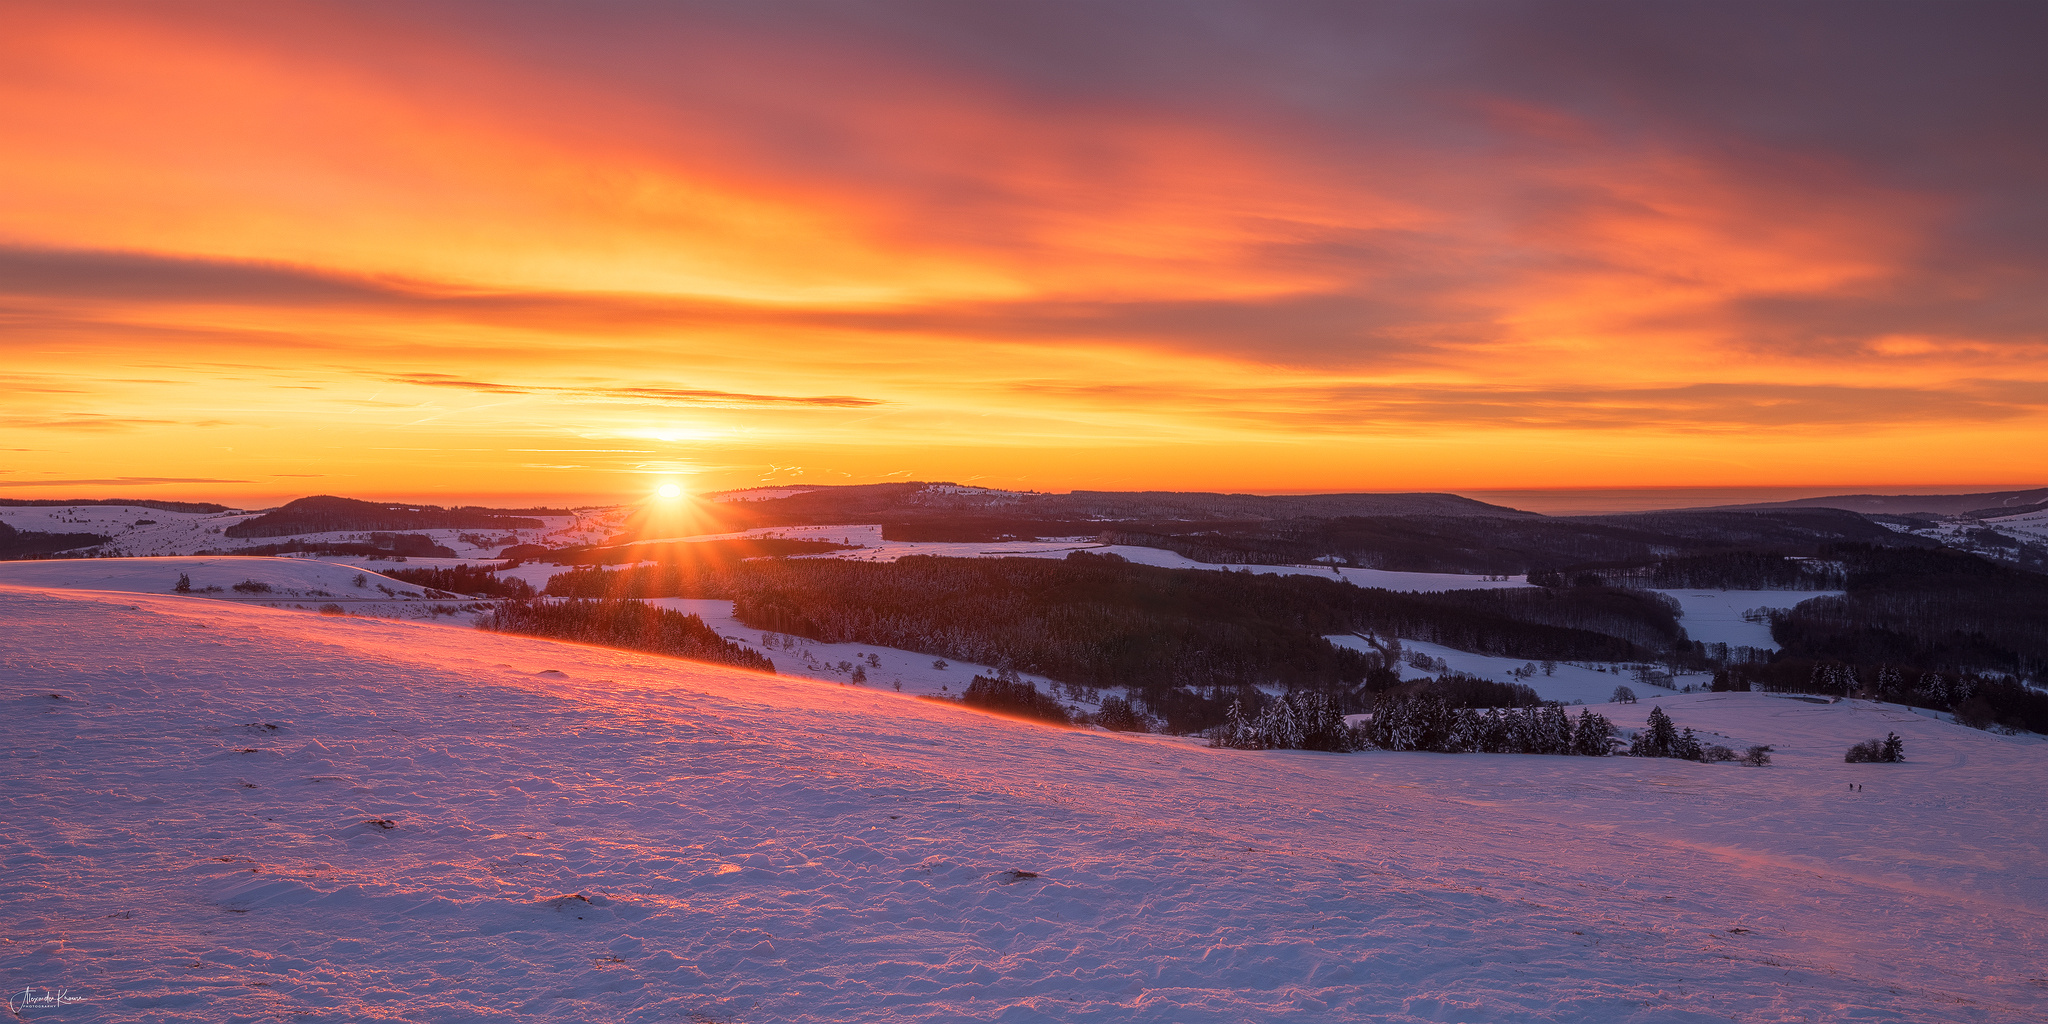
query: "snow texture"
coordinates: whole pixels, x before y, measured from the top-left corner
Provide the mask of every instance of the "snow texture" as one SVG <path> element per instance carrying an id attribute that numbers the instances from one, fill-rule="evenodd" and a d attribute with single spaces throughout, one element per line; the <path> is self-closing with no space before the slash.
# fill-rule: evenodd
<path id="1" fill-rule="evenodd" d="M 193 598 L 0 587 L 0 705 L 10 714 L 0 761 L 1 984 L 63 990 L 78 1002 L 24 1014 L 64 1021 L 1815 1021 L 2022 1021 L 2048 1016 L 2048 821 L 2038 810 L 2046 748 L 2036 739 L 1974 732 L 1893 707 L 1717 693 L 1658 698 L 1679 724 L 1778 749 L 1773 768 L 1593 758 L 1215 751 L 1193 741 L 1034 726 L 896 694 L 425 623 L 321 616 Z M 1844 765 L 1842 749 L 1893 730 L 1906 739 L 1907 764 Z M 1650 702 L 1600 711 L 1638 725 Z"/>

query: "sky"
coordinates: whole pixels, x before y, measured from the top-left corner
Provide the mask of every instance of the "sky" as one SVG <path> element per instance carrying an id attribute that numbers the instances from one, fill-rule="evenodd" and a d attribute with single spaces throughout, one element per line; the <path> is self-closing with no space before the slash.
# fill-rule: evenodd
<path id="1" fill-rule="evenodd" d="M 143 4 L 0 2 L 0 497 L 144 496 L 249 502 L 317 493 L 399 498 L 602 500 L 652 491 L 936 479 L 1011 488 L 1326 491 L 1770 487 L 1827 491 L 2039 486 L 2048 475 L 2048 178 L 2048 7 L 2035 3 L 1341 3 L 1063 2 Z"/>

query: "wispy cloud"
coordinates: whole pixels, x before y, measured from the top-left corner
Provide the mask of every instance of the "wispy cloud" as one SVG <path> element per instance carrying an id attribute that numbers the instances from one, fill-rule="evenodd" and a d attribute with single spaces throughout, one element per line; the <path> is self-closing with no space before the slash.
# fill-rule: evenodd
<path id="1" fill-rule="evenodd" d="M 869 4 L 644 6 L 599 17 L 522 3 L 389 8 L 311 2 L 252 19 L 202 9 L 25 7 L 0 38 L 0 64 L 39 84 L 35 105 L 0 108 L 7 241 L 0 249 L 0 326 L 19 385 L 0 425 L 71 431 L 36 472 L 103 473 L 144 449 L 153 471 L 262 476 L 191 427 L 231 419 L 264 460 L 340 451 L 357 479 L 522 479 L 509 449 L 665 445 L 709 450 L 735 483 L 774 463 L 886 475 L 941 449 L 991 461 L 960 474 L 1057 484 L 1079 452 L 1182 446 L 1179 460 L 1137 459 L 1203 486 L 1315 486 L 1319 467 L 1354 463 L 1357 440 L 1461 431 L 1462 445 L 1414 457 L 1438 486 L 1484 484 L 1523 467 L 1633 479 L 1690 452 L 1689 473 L 1786 472 L 1785 444 L 1861 479 L 1950 477 L 1959 462 L 2048 474 L 2038 382 L 2048 377 L 2047 67 L 2031 49 L 2042 16 L 2029 5 L 1528 5 L 1184 3 L 919 5 L 911 18 Z M 1275 445 L 1322 446 L 1273 479 Z"/>
<path id="2" fill-rule="evenodd" d="M 189 477 L 155 477 L 125 476 L 104 478 L 22 480 L 16 481 L 0 481 L 0 487 L 108 486 L 138 486 L 188 484 L 245 484 L 253 481 L 242 479 Z"/>
<path id="3" fill-rule="evenodd" d="M 777 406 L 811 406 L 831 408 L 860 408 L 885 404 L 878 400 L 846 396 L 786 396 L 738 393 L 714 390 L 640 385 L 574 386 L 510 384 L 465 380 L 442 374 L 410 373 L 384 378 L 393 383 L 454 389 L 495 394 L 544 395 L 600 401 L 643 404 L 675 404 L 714 407 Z"/>

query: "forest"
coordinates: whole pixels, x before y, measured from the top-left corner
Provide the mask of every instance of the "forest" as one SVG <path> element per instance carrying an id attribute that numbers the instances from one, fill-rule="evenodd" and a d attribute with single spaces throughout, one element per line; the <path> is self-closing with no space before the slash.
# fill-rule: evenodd
<path id="1" fill-rule="evenodd" d="M 697 616 L 656 608 L 639 601 L 599 600 L 573 600 L 554 602 L 503 602 L 477 623 L 481 629 L 634 650 L 772 672 L 775 668 L 769 659 L 748 647 L 723 639 Z"/>
<path id="2" fill-rule="evenodd" d="M 913 556 L 889 564 L 823 559 L 759 560 L 708 568 L 704 562 L 623 570 L 579 569 L 550 579 L 548 594 L 572 597 L 720 597 L 734 599 L 736 618 L 754 628 L 833 642 L 867 643 L 1042 675 L 1067 685 L 1125 688 L 1177 732 L 1217 725 L 1239 689 L 1262 685 L 1325 691 L 1347 711 L 1365 711 L 1371 694 L 1398 682 L 1379 656 L 1336 646 L 1324 636 L 1354 632 L 1422 639 L 1461 649 L 1534 660 L 1626 660 L 1655 657 L 1687 643 L 1669 602 L 1657 595 L 1604 588 L 1524 589 L 1411 594 L 1361 588 L 1333 579 L 1209 570 L 1174 570 L 1132 564 L 1116 556 L 1077 552 L 1064 559 L 968 559 Z"/>
<path id="3" fill-rule="evenodd" d="M 451 510 L 429 505 L 380 503 L 332 496 L 314 496 L 295 500 L 269 512 L 226 528 L 225 536 L 236 538 L 263 538 L 327 532 L 398 531 L 444 528 L 503 530 L 541 527 L 541 520 L 501 515 L 482 510 L 468 509 Z"/>
<path id="4" fill-rule="evenodd" d="M 743 560 L 752 558 L 818 555 L 846 549 L 853 545 L 823 541 L 751 537 L 718 540 L 541 549 L 531 559 L 563 565 L 601 566 L 653 561 L 659 565 L 635 567 L 623 579 L 592 575 L 563 585 L 593 591 L 576 596 L 674 596 L 660 591 L 672 591 L 680 587 L 701 588 L 702 582 L 683 583 L 678 580 L 698 580 L 724 573 Z"/>
<path id="5" fill-rule="evenodd" d="M 2048 577 L 1951 550 L 1909 550 L 1846 545 L 1831 549 L 1828 555 L 1846 568 L 1846 594 L 1807 601 L 1773 617 L 1772 634 L 1789 656 L 1904 665 L 1945 672 L 1995 672 L 2040 678 L 2048 674 Z"/>
<path id="6" fill-rule="evenodd" d="M 1568 573 L 1553 571 L 1532 573 L 1528 580 L 1536 585 L 1561 586 L 1588 580 L 1594 585 L 1649 589 L 1802 590 L 1814 591 L 1840 589 L 1846 585 L 1847 572 L 1840 562 L 1822 558 L 1801 558 L 1750 550 L 1735 550 L 1663 559 L 1647 565 L 1622 568 L 1584 569 Z"/>
<path id="7" fill-rule="evenodd" d="M 460 565 L 448 568 L 415 568 L 382 570 L 382 575 L 435 590 L 463 595 L 523 600 L 536 596 L 533 587 L 520 578 L 500 575 L 491 567 Z"/>
<path id="8" fill-rule="evenodd" d="M 1735 550 L 1811 557 L 1824 545 L 1845 542 L 1931 547 L 1934 542 L 1894 533 L 1853 513 L 1829 509 L 1789 509 L 1766 512 L 1708 511 L 1572 517 L 1527 517 L 1398 515 L 1276 521 L 1245 526 L 1204 524 L 1201 531 L 1168 534 L 1115 528 L 1101 535 L 1106 542 L 1162 548 L 1211 564 L 1306 564 L 1322 561 L 1401 571 L 1503 574 L 1645 566 L 1667 558 Z"/>
<path id="9" fill-rule="evenodd" d="M 107 536 L 88 533 L 55 533 L 32 531 L 21 531 L 4 522 L 0 522 L 0 560 L 17 560 L 52 557 L 57 553 L 90 547 L 106 543 L 111 539 Z"/>

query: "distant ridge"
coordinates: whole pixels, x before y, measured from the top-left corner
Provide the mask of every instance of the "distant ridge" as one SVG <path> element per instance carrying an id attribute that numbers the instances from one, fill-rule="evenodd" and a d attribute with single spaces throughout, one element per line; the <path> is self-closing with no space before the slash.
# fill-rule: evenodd
<path id="1" fill-rule="evenodd" d="M 1988 516 L 2019 513 L 2027 506 L 2048 502 L 2048 487 L 2025 490 L 1939 495 L 1887 495 L 1865 494 L 1837 495 L 1752 504 L 1713 506 L 1713 510 L 1763 510 L 1793 508 L 1834 508 L 1863 514 L 1906 515 L 1917 514 Z M 2000 509 L 2010 509 L 2011 513 L 2002 513 Z"/>
<path id="2" fill-rule="evenodd" d="M 314 496 L 296 500 L 263 515 L 228 528 L 225 536 L 240 538 L 286 537 L 303 534 L 351 531 L 389 531 L 446 528 L 504 530 L 541 527 L 539 519 L 500 516 L 477 511 L 443 509 L 437 506 L 373 502 L 329 496 Z"/>
<path id="3" fill-rule="evenodd" d="M 1000 490 L 939 482 L 907 482 L 886 484 L 822 486 L 738 503 L 751 507 L 732 514 L 765 517 L 798 515 L 843 517 L 841 521 L 893 521 L 969 513 L 998 514 L 1022 520 L 1060 521 L 1141 520 L 1228 521 L 1404 515 L 1536 518 L 1537 514 L 1447 493 L 1414 492 L 1263 495 L 1204 492 L 1078 490 L 1065 494 Z"/>
<path id="4" fill-rule="evenodd" d="M 229 511 L 228 507 L 217 504 L 201 502 L 184 502 L 143 499 L 0 499 L 0 507 L 57 507 L 80 506 L 122 506 L 147 508 L 160 511 L 191 513 L 217 513 Z"/>
<path id="5" fill-rule="evenodd" d="M 1040 505 L 1065 505 L 1076 511 L 1131 518 L 1154 517 L 1177 513 L 1206 518 L 1252 518 L 1267 519 L 1322 518 L 1399 515 L 1538 517 L 1536 513 L 1495 505 L 1450 493 L 1428 492 L 1372 492 L 1295 495 L 1263 495 L 1157 491 L 1121 492 L 1076 490 L 1067 495 L 1049 495 L 1036 499 Z"/>

